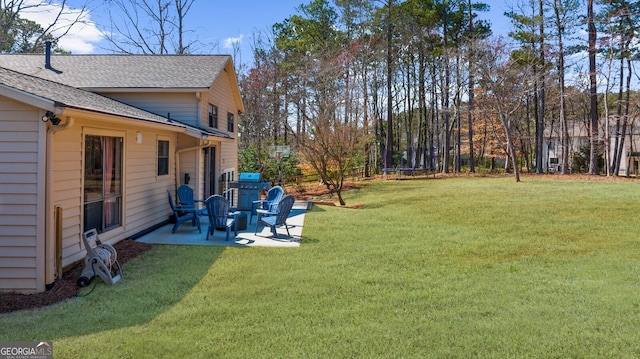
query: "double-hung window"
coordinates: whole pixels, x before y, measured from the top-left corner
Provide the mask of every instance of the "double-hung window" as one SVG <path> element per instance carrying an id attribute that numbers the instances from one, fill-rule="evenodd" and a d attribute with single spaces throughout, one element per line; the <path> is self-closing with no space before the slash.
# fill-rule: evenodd
<path id="1" fill-rule="evenodd" d="M 157 176 L 169 175 L 169 140 L 163 140 L 159 139 L 157 142 L 158 146 L 157 151 Z"/>
<path id="2" fill-rule="evenodd" d="M 234 132 L 235 117 L 234 114 L 229 112 L 227 115 L 227 120 L 228 118 L 227 125 L 227 131 L 230 132 Z"/>
<path id="3" fill-rule="evenodd" d="M 218 127 L 218 107 L 214 105 L 210 104 L 209 103 L 208 120 L 209 124 L 208 122 L 209 127 L 216 128 Z"/>

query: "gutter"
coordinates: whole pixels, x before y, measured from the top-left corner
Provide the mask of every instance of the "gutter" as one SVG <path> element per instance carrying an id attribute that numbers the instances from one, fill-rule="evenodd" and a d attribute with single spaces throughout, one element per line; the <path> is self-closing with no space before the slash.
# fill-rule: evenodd
<path id="1" fill-rule="evenodd" d="M 41 109 L 48 109 L 58 115 L 60 114 L 62 108 L 60 107 L 58 102 L 42 98 L 42 97 L 2 84 L 0 84 L 0 95 L 11 98 L 17 101 L 25 103 Z"/>

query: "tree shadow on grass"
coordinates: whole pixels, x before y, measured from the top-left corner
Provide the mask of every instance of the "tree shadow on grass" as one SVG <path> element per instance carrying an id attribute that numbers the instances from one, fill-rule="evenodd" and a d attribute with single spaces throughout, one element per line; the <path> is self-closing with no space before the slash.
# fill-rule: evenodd
<path id="1" fill-rule="evenodd" d="M 190 246 L 154 245 L 152 249 L 144 254 L 129 261 L 123 268 L 123 279 L 111 287 L 100 281 L 85 288 L 75 297 L 51 306 L 0 315 L 0 338 L 11 341 L 38 340 L 52 340 L 60 338 L 78 336 L 126 327 L 143 325 L 177 304 L 197 285 L 208 272 L 219 256 L 225 251 L 225 247 L 211 246 Z"/>

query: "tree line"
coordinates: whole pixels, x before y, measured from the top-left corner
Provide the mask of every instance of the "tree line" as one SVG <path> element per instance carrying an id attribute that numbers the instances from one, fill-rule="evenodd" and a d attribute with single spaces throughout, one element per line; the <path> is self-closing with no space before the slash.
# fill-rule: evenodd
<path id="1" fill-rule="evenodd" d="M 340 156 L 349 156 L 362 175 L 400 171 L 473 172 L 500 168 L 514 173 L 517 181 L 521 170 L 538 173 L 547 172 L 550 140 L 558 139 L 558 171 L 617 174 L 624 157 L 624 141 L 631 141 L 639 107 L 634 86 L 639 80 L 633 66 L 638 57 L 637 47 L 639 3 L 619 0 L 582 3 L 578 0 L 527 0 L 516 3 L 504 14 L 511 24 L 507 37 L 493 35 L 490 22 L 479 16 L 490 8 L 487 4 L 466 0 L 397 0 L 377 1 L 315 0 L 298 7 L 298 13 L 273 26 L 273 34 L 256 39 L 252 67 L 243 75 L 242 88 L 247 110 L 242 119 L 242 150 L 264 153 L 264 146 L 272 144 L 292 144 L 306 163 L 312 163 L 324 182 L 341 173 Z M 305 150 L 310 141 L 316 148 L 313 156 Z M 576 148 L 576 136 L 584 137 L 587 142 Z M 330 156 L 334 146 L 342 148 L 335 157 Z M 331 136 L 317 135 L 329 127 Z M 356 136 L 356 141 L 339 136 Z M 355 146 L 345 151 L 346 143 Z"/>
<path id="2" fill-rule="evenodd" d="M 508 34 L 493 34 L 491 21 L 482 19 L 490 5 L 474 0 L 313 0 L 300 5 L 293 15 L 273 25 L 270 33 L 253 34 L 251 61 L 247 64 L 236 64 L 246 111 L 240 118 L 241 133 L 240 144 L 241 170 L 263 171 L 273 177 L 275 160 L 268 158 L 269 145 L 290 145 L 293 157 L 281 161 L 288 175 L 301 163 L 339 193 L 345 176 L 387 174 L 399 171 L 451 172 L 510 171 L 518 181 L 520 170 L 538 173 L 548 170 L 550 144 L 557 139 L 557 170 L 563 174 L 580 171 L 618 175 L 621 163 L 628 160 L 625 141 L 633 142 L 639 105 L 636 88 L 639 79 L 633 68 L 638 57 L 639 2 L 622 0 L 520 0 L 503 14 L 510 24 Z M 109 7 L 109 24 L 100 24 L 113 53 L 182 54 L 199 53 L 206 47 L 189 27 L 188 13 L 195 0 L 103 0 Z M 51 40 L 55 24 L 42 28 L 20 16 L 29 2 L 14 0 L 0 4 L 0 52 L 41 52 L 44 39 Z M 586 140 L 577 147 L 576 137 Z"/>

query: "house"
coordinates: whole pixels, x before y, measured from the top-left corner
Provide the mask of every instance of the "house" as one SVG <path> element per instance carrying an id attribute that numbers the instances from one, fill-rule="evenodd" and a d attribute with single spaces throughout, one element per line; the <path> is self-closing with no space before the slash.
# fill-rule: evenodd
<path id="1" fill-rule="evenodd" d="M 627 126 L 621 126 L 625 119 L 621 118 L 618 122 L 618 116 L 613 115 L 610 119 L 609 132 L 610 133 L 608 150 L 611 163 L 615 163 L 616 156 L 620 155 L 620 164 L 617 176 L 635 176 L 640 175 L 640 132 L 636 125 L 638 121 L 635 116 L 630 116 L 627 120 Z M 621 146 L 621 150 L 618 154 L 615 149 Z M 617 131 L 617 125 L 620 125 L 620 129 Z M 624 135 L 622 132 L 624 128 Z"/>
<path id="2" fill-rule="evenodd" d="M 179 184 L 190 184 L 199 199 L 225 192 L 237 171 L 237 148 L 238 118 L 243 106 L 231 57 L 224 55 L 38 55 L 0 54 L 0 290 L 27 293 L 41 292 L 52 287 L 65 268 L 82 260 L 86 254 L 81 238 L 83 231 L 96 228 L 102 241 L 111 244 L 168 223 L 171 211 L 167 202 L 167 189 L 174 193 Z"/>
<path id="3" fill-rule="evenodd" d="M 549 128 L 545 128 L 543 144 L 543 171 L 552 173 L 561 171 L 563 154 L 561 127 L 558 121 L 554 121 Z M 568 135 L 567 148 L 569 162 L 568 167 L 571 172 L 573 164 L 573 159 L 585 146 L 589 147 L 589 129 L 585 121 L 568 121 L 567 131 Z"/>
<path id="4" fill-rule="evenodd" d="M 609 144 L 603 150 L 607 152 L 606 161 L 613 164 L 618 142 L 622 143 L 622 150 L 618 175 L 623 176 L 640 175 L 640 133 L 635 126 L 635 117 L 629 120 L 624 135 L 616 136 L 616 117 L 609 117 L 609 127 L 607 129 L 603 123 L 599 131 L 599 141 Z M 562 162 L 562 137 L 559 124 L 555 122 L 551 128 L 546 129 L 543 146 L 543 168 L 545 172 L 557 172 L 561 170 Z M 582 121 L 568 121 L 568 145 L 569 171 L 574 170 L 574 160 L 577 155 L 588 156 L 587 150 L 590 146 L 590 138 L 589 127 L 586 120 Z M 608 138 L 604 139 L 604 133 L 609 132 Z M 587 168 L 581 169 L 586 172 Z"/>

